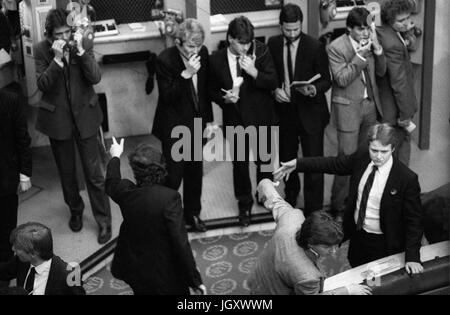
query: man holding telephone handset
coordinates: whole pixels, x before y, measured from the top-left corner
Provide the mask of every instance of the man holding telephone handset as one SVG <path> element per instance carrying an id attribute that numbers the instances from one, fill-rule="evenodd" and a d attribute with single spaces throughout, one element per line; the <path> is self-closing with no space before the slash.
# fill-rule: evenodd
<path id="1" fill-rule="evenodd" d="M 254 38 L 254 27 L 248 18 L 241 16 L 231 21 L 228 27 L 226 39 L 228 46 L 212 54 L 210 58 L 210 93 L 212 100 L 223 109 L 223 127 L 226 132 L 226 126 L 235 127 L 241 126 L 245 128 L 252 126 L 272 126 L 275 122 L 274 104 L 271 93 L 277 86 L 277 77 L 271 54 L 267 46 Z M 238 201 L 239 213 L 239 221 L 242 226 L 248 226 L 250 222 L 250 215 L 253 203 L 252 188 L 249 172 L 249 141 L 242 147 L 237 146 L 238 141 L 234 141 L 233 172 L 234 193 Z M 272 175 L 261 171 L 262 162 L 258 153 L 254 152 L 257 168 L 257 183 L 266 178 L 271 179 Z M 243 155 L 245 150 L 245 161 L 238 160 L 238 157 Z M 260 140 L 267 142 L 270 149 L 270 138 Z M 224 132 L 227 138 L 235 135 L 228 135 Z"/>
<path id="2" fill-rule="evenodd" d="M 386 58 L 377 37 L 374 20 L 370 12 L 365 7 L 355 7 L 349 12 L 346 23 L 347 32 L 332 42 L 329 47 L 328 53 L 333 80 L 331 106 L 331 118 L 337 129 L 338 149 L 338 155 L 350 155 L 357 151 L 359 145 L 363 145 L 368 129 L 383 117 L 383 112 L 376 80 L 376 76 L 381 77 L 386 73 Z M 340 212 L 344 205 L 348 187 L 348 177 L 336 175 L 332 189 L 332 208 L 334 212 Z"/>
<path id="3" fill-rule="evenodd" d="M 200 118 L 202 122 L 202 131 L 207 128 L 211 131 L 213 119 L 212 105 L 208 93 L 208 50 L 204 45 L 205 33 L 202 25 L 196 19 L 186 19 L 179 27 L 176 33 L 175 45 L 164 50 L 159 55 L 156 62 L 156 75 L 159 91 L 158 105 L 156 111 L 152 133 L 160 139 L 164 156 L 167 164 L 168 178 L 165 185 L 177 191 L 183 181 L 183 196 L 184 216 L 186 223 L 198 232 L 206 232 L 206 226 L 200 217 L 203 169 L 203 161 L 195 159 L 195 142 L 206 139 L 194 139 L 194 121 Z M 177 125 L 187 127 L 193 135 L 191 145 L 192 150 L 188 160 L 175 161 L 171 154 L 173 145 L 179 140 L 171 137 L 172 131 Z"/>
<path id="4" fill-rule="evenodd" d="M 103 118 L 102 112 L 98 103 L 98 97 L 93 88 L 101 79 L 101 73 L 100 68 L 95 59 L 92 47 L 87 48 L 83 43 L 83 36 L 80 30 L 74 33 L 69 21 L 69 12 L 63 9 L 54 9 L 49 12 L 46 19 L 45 28 L 46 39 L 37 44 L 34 49 L 37 79 L 37 85 L 43 94 L 40 104 L 36 126 L 37 130 L 48 136 L 60 177 L 65 202 L 70 208 L 71 216 L 69 227 L 74 232 L 79 232 L 83 226 L 83 217 L 84 203 L 80 195 L 76 172 L 75 144 L 78 148 L 84 173 L 88 193 L 94 217 L 99 227 L 98 242 L 104 245 L 111 237 L 111 216 L 109 198 L 105 193 L 104 184 L 104 171 L 102 167 L 98 134 Z"/>

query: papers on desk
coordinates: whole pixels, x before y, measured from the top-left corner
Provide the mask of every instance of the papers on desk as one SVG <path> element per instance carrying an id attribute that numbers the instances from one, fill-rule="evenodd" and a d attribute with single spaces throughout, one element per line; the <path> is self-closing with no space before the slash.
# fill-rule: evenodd
<path id="1" fill-rule="evenodd" d="M 140 23 L 129 23 L 128 25 L 132 31 L 141 32 L 145 31 L 146 29 L 146 27 Z"/>

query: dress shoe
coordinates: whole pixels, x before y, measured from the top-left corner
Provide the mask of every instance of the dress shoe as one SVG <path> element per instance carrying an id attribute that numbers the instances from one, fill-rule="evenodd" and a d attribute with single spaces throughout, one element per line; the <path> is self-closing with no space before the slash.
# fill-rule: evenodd
<path id="1" fill-rule="evenodd" d="M 192 216 L 188 221 L 187 223 L 192 226 L 193 230 L 197 231 L 198 232 L 203 232 L 207 231 L 207 229 L 205 223 L 197 216 Z"/>
<path id="2" fill-rule="evenodd" d="M 250 213 L 249 211 L 244 211 L 246 212 L 240 212 L 239 217 L 239 224 L 243 227 L 247 227 L 251 224 Z"/>
<path id="3" fill-rule="evenodd" d="M 82 215 L 71 215 L 70 222 L 69 220 L 69 225 L 70 229 L 74 232 L 80 232 L 83 226 Z"/>
<path id="4" fill-rule="evenodd" d="M 98 238 L 98 243 L 100 244 L 104 244 L 108 242 L 111 238 L 112 237 L 112 233 L 111 226 L 101 226 L 99 231 Z"/>

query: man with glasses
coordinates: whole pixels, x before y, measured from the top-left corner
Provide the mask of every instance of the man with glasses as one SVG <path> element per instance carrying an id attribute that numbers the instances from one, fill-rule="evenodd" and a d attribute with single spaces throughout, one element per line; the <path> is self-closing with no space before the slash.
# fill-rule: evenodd
<path id="1" fill-rule="evenodd" d="M 411 148 L 410 141 L 410 133 L 414 128 L 412 120 L 418 109 L 418 102 L 416 97 L 413 66 L 411 62 L 410 52 L 416 49 L 416 39 L 414 35 L 411 31 L 414 26 L 411 15 L 414 8 L 411 0 L 387 0 L 381 3 L 381 17 L 383 25 L 377 29 L 377 33 L 385 54 L 387 62 L 387 71 L 385 76 L 378 80 L 381 101 L 383 112 L 383 120 L 397 127 L 400 141 L 397 153 L 398 158 L 406 165 L 409 165 Z"/>
<path id="2" fill-rule="evenodd" d="M 323 211 L 315 211 L 306 218 L 301 210 L 292 208 L 292 206 L 281 198 L 270 180 L 265 179 L 259 183 L 258 190 L 267 209 L 272 212 L 276 225 L 274 235 L 269 241 L 256 262 L 256 266 L 252 271 L 248 280 L 248 284 L 251 294 L 258 295 L 314 295 L 318 294 L 329 295 L 366 295 L 371 294 L 370 288 L 364 285 L 353 284 L 330 291 L 322 292 L 323 284 L 325 277 L 317 266 L 318 260 L 323 257 L 335 254 L 338 249 L 338 245 L 343 239 L 342 227 L 327 213 Z"/>

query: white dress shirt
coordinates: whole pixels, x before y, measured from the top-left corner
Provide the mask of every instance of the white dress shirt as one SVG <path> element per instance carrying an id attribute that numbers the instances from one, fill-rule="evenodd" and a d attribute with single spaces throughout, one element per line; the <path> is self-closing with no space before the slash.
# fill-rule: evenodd
<path id="1" fill-rule="evenodd" d="M 46 288 L 52 261 L 52 259 L 51 259 L 47 261 L 38 266 L 34 266 L 30 265 L 30 268 L 25 279 L 25 284 L 27 281 L 28 277 L 30 273 L 31 267 L 35 267 L 35 278 L 33 288 L 33 295 L 45 295 Z"/>
<path id="2" fill-rule="evenodd" d="M 392 155 L 389 160 L 375 172 L 375 175 L 373 184 L 369 194 L 366 210 L 366 214 L 363 226 L 363 228 L 366 232 L 376 234 L 383 234 L 380 227 L 380 206 L 382 197 L 385 189 L 386 183 L 393 165 Z M 365 184 L 373 168 L 374 164 L 372 161 L 365 171 L 360 181 L 358 188 L 358 194 L 356 206 L 356 210 L 354 216 L 355 223 L 357 223 L 359 212 L 359 208 Z"/>
<path id="3" fill-rule="evenodd" d="M 240 56 L 238 56 L 233 54 L 229 48 L 227 50 L 227 54 L 229 66 L 230 73 L 232 78 L 233 82 L 236 82 L 237 76 L 237 60 L 236 58 Z"/>

